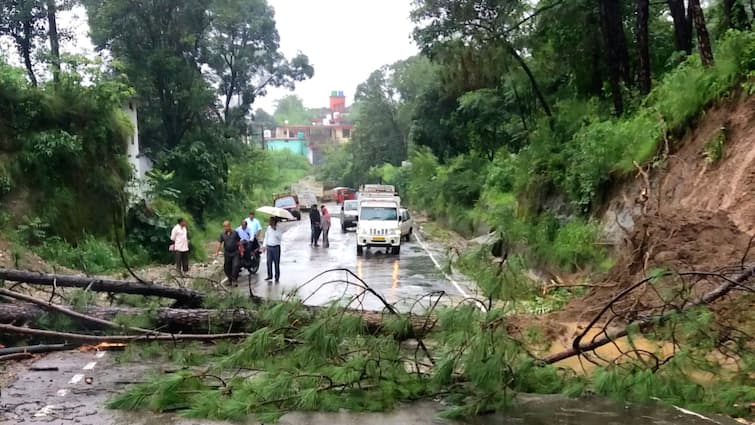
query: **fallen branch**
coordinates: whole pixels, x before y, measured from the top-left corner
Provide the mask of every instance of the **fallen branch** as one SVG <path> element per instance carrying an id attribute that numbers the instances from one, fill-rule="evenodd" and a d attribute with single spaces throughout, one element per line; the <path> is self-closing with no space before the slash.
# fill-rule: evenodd
<path id="1" fill-rule="evenodd" d="M 101 326 L 107 327 L 139 333 L 149 334 L 160 333 L 153 330 L 125 326 L 103 319 L 83 314 L 67 308 L 26 295 L 22 294 L 2 288 L 0 288 L 0 295 L 23 301 L 37 305 L 46 310 L 56 312 L 86 322 L 92 323 Z"/>
<path id="2" fill-rule="evenodd" d="M 0 269 L 0 280 L 58 287 L 66 287 L 87 288 L 93 291 L 100 292 L 121 293 L 160 297 L 174 299 L 182 306 L 193 307 L 200 306 L 205 297 L 204 293 L 190 289 L 169 287 L 153 283 L 145 283 L 122 280 L 117 280 L 94 277 L 38 273 L 11 269 Z"/>
<path id="3" fill-rule="evenodd" d="M 70 342 L 101 343 L 107 342 L 114 343 L 146 342 L 157 341 L 211 341 L 225 339 L 238 339 L 246 337 L 250 335 L 246 333 L 204 334 L 136 335 L 124 335 L 104 336 L 52 331 L 32 328 L 20 327 L 12 325 L 0 324 L 0 332 L 10 334 L 14 334 L 35 336 L 51 338 L 63 339 Z"/>
<path id="4" fill-rule="evenodd" d="M 78 344 L 39 344 L 41 345 L 13 347 L 5 348 L 0 349 L 0 356 L 23 353 L 37 354 L 40 353 L 47 353 L 57 351 L 65 351 L 73 349 L 79 346 Z"/>
<path id="5" fill-rule="evenodd" d="M 695 307 L 709 304 L 724 296 L 734 289 L 740 287 L 748 280 L 755 275 L 755 265 L 746 270 L 735 278 L 731 279 L 722 276 L 724 283 L 703 295 L 695 301 L 686 304 L 682 307 L 657 316 L 649 316 L 632 321 L 622 328 L 611 332 L 603 331 L 604 336 L 594 339 L 588 343 L 582 344 L 581 341 L 603 316 L 606 312 L 612 308 L 613 304 L 627 294 L 650 281 L 651 278 L 644 279 L 619 293 L 606 305 L 574 340 L 572 348 L 549 356 L 542 361 L 547 364 L 552 364 L 583 353 L 593 351 L 602 346 L 612 343 L 616 340 L 627 336 L 631 327 L 638 326 L 640 330 L 656 324 L 662 324 L 678 313 L 687 311 Z M 691 272 L 689 273 L 680 273 L 678 276 L 706 274 L 702 273 Z"/>

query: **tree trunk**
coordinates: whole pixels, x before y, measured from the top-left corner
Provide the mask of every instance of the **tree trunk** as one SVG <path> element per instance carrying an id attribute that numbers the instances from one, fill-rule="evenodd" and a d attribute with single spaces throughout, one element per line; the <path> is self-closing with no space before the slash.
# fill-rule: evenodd
<path id="1" fill-rule="evenodd" d="M 694 23 L 697 36 L 697 40 L 703 65 L 709 67 L 713 65 L 714 61 L 710 40 L 702 8 L 699 0 L 689 0 L 689 4 L 690 14 Z"/>
<path id="2" fill-rule="evenodd" d="M 686 52 L 687 54 L 691 54 L 692 44 L 692 38 L 691 21 L 685 9 L 684 0 L 667 0 L 667 2 L 674 26 L 675 40 L 677 50 Z"/>
<path id="3" fill-rule="evenodd" d="M 97 319 L 111 321 L 118 317 L 148 317 L 156 329 L 163 333 L 177 333 L 181 332 L 200 333 L 222 330 L 252 330 L 263 326 L 256 311 L 239 309 L 229 310 L 160 308 L 155 310 L 129 307 L 111 307 L 89 306 L 82 313 Z M 31 303 L 18 302 L 16 303 L 0 303 L 0 323 L 19 325 L 33 325 L 46 316 L 46 309 Z M 348 314 L 360 315 L 363 319 L 368 333 L 388 333 L 384 328 L 385 320 L 392 316 L 383 313 L 350 311 Z M 426 335 L 434 321 L 425 316 L 409 316 L 411 326 L 406 335 L 398 336 L 405 338 Z M 90 322 L 83 323 L 76 321 L 84 329 L 104 329 Z"/>
<path id="4" fill-rule="evenodd" d="M 52 59 L 52 70 L 54 83 L 57 85 L 60 80 L 60 76 L 61 64 L 59 46 L 59 36 L 56 21 L 56 17 L 57 9 L 55 0 L 46 0 L 46 7 L 48 26 L 48 34 L 50 43 Z"/>
<path id="5" fill-rule="evenodd" d="M 723 8 L 723 25 L 724 29 L 750 30 L 751 26 L 749 20 L 745 7 L 740 0 L 723 0 L 722 6 Z"/>
<path id="6" fill-rule="evenodd" d="M 618 0 L 600 0 L 600 18 L 603 37 L 606 48 L 606 58 L 609 71 L 609 76 L 615 112 L 618 116 L 623 113 L 623 97 L 621 91 L 621 81 L 628 83 L 631 81 L 627 48 L 620 8 Z"/>
<path id="7" fill-rule="evenodd" d="M 649 0 L 636 0 L 636 30 L 637 44 L 639 52 L 638 65 L 638 82 L 641 95 L 646 95 L 650 92 L 651 86 L 651 76 L 649 46 L 649 31 L 648 27 L 649 13 Z"/>
<path id="8" fill-rule="evenodd" d="M 40 285 L 65 287 L 88 288 L 93 291 L 98 292 L 124 293 L 175 299 L 180 305 L 191 306 L 200 306 L 205 296 L 203 292 L 182 288 L 175 288 L 152 283 L 145 283 L 130 281 L 105 279 L 98 277 L 47 274 L 9 269 L 0 269 L 0 279 L 8 281 Z"/>
<path id="9" fill-rule="evenodd" d="M 507 42 L 507 47 L 510 53 L 520 65 L 530 81 L 533 90 L 535 94 L 542 106 L 544 111 L 548 117 L 552 116 L 551 110 L 531 70 L 524 59 L 521 57 L 514 46 L 508 43 Z"/>
<path id="10" fill-rule="evenodd" d="M 26 69 L 32 85 L 36 87 L 38 83 L 33 68 L 33 63 L 31 59 L 32 42 L 33 32 L 32 23 L 30 19 L 26 19 L 23 23 L 23 37 L 20 37 L 16 40 L 25 64 Z"/>

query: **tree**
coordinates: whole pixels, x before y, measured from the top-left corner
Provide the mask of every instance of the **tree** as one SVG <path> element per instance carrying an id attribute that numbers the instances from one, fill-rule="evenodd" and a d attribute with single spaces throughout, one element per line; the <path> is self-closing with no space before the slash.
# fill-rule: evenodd
<path id="1" fill-rule="evenodd" d="M 200 60 L 201 42 L 209 25 L 209 15 L 206 2 L 199 0 L 157 0 L 146 2 L 135 0 L 85 0 L 89 17 L 92 38 L 99 48 L 109 48 L 117 61 L 118 68 L 126 73 L 139 94 L 140 106 L 140 137 L 149 148 L 170 148 L 180 145 L 188 133 L 202 129 L 202 122 L 207 120 L 207 114 L 215 103 L 214 94 L 200 72 Z"/>
<path id="2" fill-rule="evenodd" d="M 478 46 L 490 44 L 500 45 L 514 60 L 527 76 L 532 88 L 546 115 L 552 116 L 550 107 L 531 69 L 517 45 L 520 41 L 523 29 L 535 16 L 558 5 L 559 1 L 547 4 L 531 12 L 528 2 L 504 0 L 417 0 L 412 15 L 413 21 L 422 26 L 415 29 L 414 38 L 426 54 L 431 54 L 438 48 L 450 42 L 461 41 L 467 46 Z"/>
<path id="3" fill-rule="evenodd" d="M 356 120 L 356 128 L 351 142 L 354 146 L 354 170 L 368 170 L 372 167 L 386 163 L 394 165 L 400 165 L 401 161 L 408 157 L 406 138 L 402 132 L 398 118 L 399 97 L 396 88 L 391 84 L 390 77 L 392 70 L 388 65 L 373 72 L 366 81 L 359 85 L 356 92 L 355 100 L 359 105 L 359 115 Z"/>
<path id="4" fill-rule="evenodd" d="M 720 3 L 723 9 L 723 25 L 724 29 L 751 30 L 750 20 L 742 0 L 724 0 Z"/>
<path id="5" fill-rule="evenodd" d="M 650 92 L 651 86 L 651 73 L 649 43 L 649 30 L 648 26 L 649 16 L 649 0 L 636 0 L 636 40 L 638 52 L 638 81 L 641 94 L 646 95 Z"/>
<path id="6" fill-rule="evenodd" d="M 213 2 L 209 12 L 211 16 L 211 24 L 204 43 L 204 54 L 206 62 L 213 70 L 219 80 L 218 90 L 223 100 L 221 112 L 224 121 L 229 124 L 233 121 L 245 119 L 253 102 L 257 96 L 264 95 L 268 86 L 293 88 L 296 81 L 301 81 L 312 76 L 314 71 L 306 56 L 301 54 L 289 62 L 279 51 L 279 36 L 275 26 L 274 12 L 265 0 L 218 0 Z M 237 100 L 233 107 L 234 96 Z"/>
<path id="7" fill-rule="evenodd" d="M 33 65 L 32 56 L 40 39 L 45 36 L 44 28 L 42 21 L 46 14 L 42 5 L 39 1 L 33 0 L 0 0 L 0 35 L 6 35 L 12 38 L 23 60 L 30 82 L 35 86 L 38 84 Z"/>
<path id="8" fill-rule="evenodd" d="M 629 64 L 629 58 L 619 0 L 600 0 L 599 6 L 601 26 L 605 47 L 611 90 L 615 113 L 619 115 L 623 113 L 623 100 L 621 84 L 622 79 L 625 83 L 631 82 Z"/>
<path id="9" fill-rule="evenodd" d="M 253 115 L 253 120 L 255 124 L 260 125 L 263 129 L 268 130 L 274 130 L 278 125 L 278 124 L 274 117 L 262 108 L 258 108 Z"/>
<path id="10" fill-rule="evenodd" d="M 59 84 L 60 80 L 61 61 L 60 56 L 60 39 L 57 26 L 57 21 L 56 16 L 58 8 L 55 0 L 45 0 L 47 21 L 48 25 L 48 37 L 50 42 L 51 54 L 51 58 L 53 77 L 55 84 Z"/>
<path id="11" fill-rule="evenodd" d="M 684 0 L 667 0 L 667 4 L 673 21 L 675 37 L 675 41 L 677 50 L 690 54 L 692 50 L 692 22 L 688 14 L 685 9 Z"/>
<path id="12" fill-rule="evenodd" d="M 690 14 L 694 23 L 697 36 L 698 46 L 703 64 L 707 67 L 712 66 L 714 60 L 709 36 L 702 8 L 699 0 L 689 0 L 689 6 Z"/>
<path id="13" fill-rule="evenodd" d="M 276 122 L 280 124 L 297 125 L 310 125 L 312 121 L 313 117 L 308 109 L 304 106 L 303 101 L 298 95 L 291 94 L 275 101 L 275 110 L 273 115 Z"/>

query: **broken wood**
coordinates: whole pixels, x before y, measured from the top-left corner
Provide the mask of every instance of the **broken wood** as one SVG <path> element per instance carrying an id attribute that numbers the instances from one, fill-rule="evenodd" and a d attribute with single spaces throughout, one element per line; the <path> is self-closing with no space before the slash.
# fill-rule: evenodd
<path id="1" fill-rule="evenodd" d="M 75 348 L 79 345 L 73 344 L 39 344 L 41 345 L 13 347 L 5 348 L 0 349 L 0 356 L 23 353 L 35 354 L 40 353 L 47 353 L 55 351 L 67 351 Z"/>
<path id="2" fill-rule="evenodd" d="M 132 332 L 149 334 L 156 333 L 156 331 L 134 327 L 125 326 L 103 319 L 83 314 L 59 305 L 37 299 L 33 297 L 2 288 L 0 288 L 0 295 L 30 303 L 37 305 L 46 310 L 56 312 L 86 322 L 94 323 L 94 324 L 111 328 L 125 330 Z"/>
<path id="3" fill-rule="evenodd" d="M 193 307 L 201 306 L 205 294 L 199 291 L 183 288 L 176 288 L 153 283 L 144 283 L 132 281 L 109 279 L 98 277 L 39 273 L 12 269 L 0 269 L 0 280 L 38 285 L 64 287 L 87 288 L 92 291 L 101 292 L 120 293 L 160 297 L 174 299 L 182 306 Z"/>
<path id="4" fill-rule="evenodd" d="M 135 318 L 141 316 L 149 318 L 155 328 L 163 332 L 190 332 L 195 333 L 212 331 L 212 329 L 254 329 L 264 326 L 261 322 L 256 311 L 243 309 L 226 310 L 206 309 L 180 309 L 170 308 L 148 309 L 129 307 L 113 307 L 89 306 L 81 313 L 85 316 L 110 321 L 119 316 Z M 0 323 L 6 323 L 20 325 L 37 323 L 46 313 L 45 309 L 35 304 L 34 303 L 0 303 Z M 403 338 L 410 338 L 426 335 L 431 329 L 435 320 L 426 316 L 413 315 L 407 317 L 411 326 L 406 335 L 399 336 Z M 350 311 L 349 314 L 356 314 L 362 317 L 366 326 L 366 333 L 384 333 L 385 320 L 389 317 L 377 312 L 364 312 Z M 92 321 L 86 322 L 90 324 L 96 324 Z M 94 326 L 96 330 L 102 326 Z"/>

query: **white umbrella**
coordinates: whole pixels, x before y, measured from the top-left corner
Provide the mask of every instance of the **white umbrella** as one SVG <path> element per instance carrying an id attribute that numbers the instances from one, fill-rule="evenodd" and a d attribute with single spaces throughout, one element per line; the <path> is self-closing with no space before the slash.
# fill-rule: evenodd
<path id="1" fill-rule="evenodd" d="M 280 218 L 288 220 L 295 220 L 295 217 L 287 210 L 282 208 L 270 206 L 262 206 L 264 207 L 257 208 L 256 211 L 261 213 Z"/>

